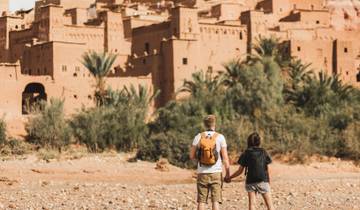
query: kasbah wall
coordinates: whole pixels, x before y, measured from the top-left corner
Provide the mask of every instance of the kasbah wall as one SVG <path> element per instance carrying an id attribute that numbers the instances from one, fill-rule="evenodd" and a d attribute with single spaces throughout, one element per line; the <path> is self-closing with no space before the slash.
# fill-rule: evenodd
<path id="1" fill-rule="evenodd" d="M 288 53 L 292 56 L 301 59 L 306 63 L 312 63 L 312 68 L 330 74 L 338 74 L 343 81 L 360 88 L 360 4 L 355 1 L 346 1 L 340 6 L 333 1 L 315 0 L 186 0 L 164 1 L 142 0 L 37 0 L 34 9 L 9 13 L 8 8 L 8 0 L 0 0 L 0 117 L 4 116 L 8 123 L 10 132 L 19 130 L 26 119 L 26 103 L 41 99 L 59 98 L 65 100 L 65 110 L 68 115 L 83 107 L 94 106 L 93 91 L 94 80 L 81 63 L 81 56 L 88 51 L 116 53 L 118 57 L 107 80 L 107 84 L 113 89 L 120 89 L 131 84 L 135 86 L 144 85 L 151 90 L 160 89 L 161 93 L 155 104 L 160 106 L 171 100 L 181 96 L 174 94 L 186 79 L 190 79 L 193 73 L 200 70 L 217 72 L 223 70 L 223 64 L 231 60 L 244 58 L 259 36 L 276 36 L 289 46 Z"/>

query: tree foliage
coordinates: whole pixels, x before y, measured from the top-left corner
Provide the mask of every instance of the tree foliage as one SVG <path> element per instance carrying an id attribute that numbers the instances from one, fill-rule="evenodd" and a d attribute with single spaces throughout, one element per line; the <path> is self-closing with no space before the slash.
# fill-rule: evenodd
<path id="1" fill-rule="evenodd" d="M 98 53 L 94 51 L 89 51 L 82 56 L 82 64 L 88 69 L 91 74 L 95 79 L 95 92 L 94 94 L 97 106 L 100 106 L 104 104 L 105 98 L 107 94 L 106 89 L 106 79 L 105 81 L 106 76 L 110 73 L 112 67 L 118 55 L 105 53 Z"/>
<path id="2" fill-rule="evenodd" d="M 6 134 L 6 125 L 5 121 L 1 118 L 0 119 L 0 147 L 4 145 L 6 142 L 7 137 Z"/>
<path id="3" fill-rule="evenodd" d="M 150 94 L 146 87 L 139 86 L 137 90 L 132 85 L 129 89 L 125 88 L 119 91 L 108 90 L 108 95 L 104 104 L 104 106 L 86 109 L 83 109 L 80 113 L 75 115 L 70 123 L 75 137 L 79 143 L 87 145 L 88 149 L 93 152 L 100 152 L 109 149 L 115 149 L 119 151 L 130 151 L 138 147 L 139 144 L 145 140 L 148 131 L 146 123 L 147 109 L 157 93 Z"/>
<path id="4" fill-rule="evenodd" d="M 180 90 L 190 93 L 189 98 L 179 101 L 172 101 L 158 111 L 154 121 L 149 124 L 150 136 L 146 142 L 139 147 L 138 157 L 147 160 L 156 160 L 162 157 L 168 158 L 171 163 L 185 167 L 192 167 L 192 163 L 187 156 L 177 156 L 179 152 L 187 154 L 193 137 L 202 130 L 202 117 L 208 114 L 214 114 L 218 116 L 218 131 L 224 134 L 228 142 L 230 153 L 237 153 L 245 149 L 247 135 L 254 131 L 258 131 L 263 138 L 263 146 L 269 149 L 272 153 L 291 154 L 297 161 L 304 161 L 308 155 L 317 154 L 358 159 L 360 155 L 360 133 L 355 131 L 358 127 L 360 118 L 358 112 L 360 104 L 359 91 L 343 83 L 338 76 L 329 76 L 322 73 L 314 74 L 310 64 L 303 64 L 300 60 L 294 59 L 289 60 L 283 53 L 283 45 L 279 44 L 277 39 L 271 38 L 265 38 L 258 41 L 254 48 L 254 53 L 244 60 L 233 60 L 225 65 L 225 72 L 217 74 L 199 72 L 195 73 L 190 81 L 186 80 Z"/>
<path id="5" fill-rule="evenodd" d="M 43 101 L 41 103 L 42 109 L 38 109 L 29 120 L 25 127 L 27 134 L 27 140 L 32 143 L 33 143 L 42 147 L 61 150 L 61 149 L 69 144 L 71 135 L 69 127 L 64 115 L 64 102 L 58 99 L 51 99 L 49 104 Z"/>

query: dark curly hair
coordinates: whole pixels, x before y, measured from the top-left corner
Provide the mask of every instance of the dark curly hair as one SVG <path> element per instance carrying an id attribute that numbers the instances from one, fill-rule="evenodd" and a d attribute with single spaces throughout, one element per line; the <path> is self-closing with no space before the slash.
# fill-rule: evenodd
<path id="1" fill-rule="evenodd" d="M 247 142 L 248 148 L 255 147 L 256 147 L 260 146 L 261 142 L 261 138 L 257 132 L 253 132 L 255 133 L 250 134 L 248 138 L 247 137 Z"/>

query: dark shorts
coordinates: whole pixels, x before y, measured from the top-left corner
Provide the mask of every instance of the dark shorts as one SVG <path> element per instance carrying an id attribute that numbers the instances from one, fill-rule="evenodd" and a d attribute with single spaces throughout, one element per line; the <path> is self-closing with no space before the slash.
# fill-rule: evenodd
<path id="1" fill-rule="evenodd" d="M 270 186 L 268 182 L 259 182 L 261 183 L 256 183 L 246 184 L 245 187 L 247 192 L 254 192 L 258 193 L 263 194 L 270 192 Z"/>
<path id="2" fill-rule="evenodd" d="M 197 183 L 197 202 L 200 203 L 207 203 L 207 201 L 210 194 L 211 196 L 211 201 L 213 202 L 217 202 L 221 203 L 222 201 L 222 174 L 220 173 L 211 173 L 207 174 L 198 174 Z"/>

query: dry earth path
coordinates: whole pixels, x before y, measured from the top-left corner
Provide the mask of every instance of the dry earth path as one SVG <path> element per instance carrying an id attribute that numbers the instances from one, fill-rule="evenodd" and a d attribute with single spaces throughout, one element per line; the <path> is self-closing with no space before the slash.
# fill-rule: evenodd
<path id="1" fill-rule="evenodd" d="M 163 172 L 155 169 L 155 163 L 144 162 L 128 163 L 126 155 L 102 156 L 90 156 L 76 160 L 66 160 L 47 163 L 39 160 L 34 156 L 30 156 L 23 160 L 10 160 L 0 162 L 0 209 L 109 209 L 194 209 L 196 194 L 195 180 L 193 178 L 194 172 L 170 166 L 168 172 Z M 360 169 L 350 162 L 334 160 L 330 162 L 317 162 L 306 165 L 288 165 L 276 161 L 272 164 L 273 178 L 272 185 L 274 202 L 276 209 L 315 209 L 338 209 L 360 209 Z M 247 198 L 245 193 L 243 180 L 239 179 L 230 184 L 224 184 L 224 203 L 221 209 L 247 209 Z M 259 199 L 258 205 L 259 209 L 264 209 L 264 203 Z M 237 170 L 234 165 L 232 171 Z"/>

